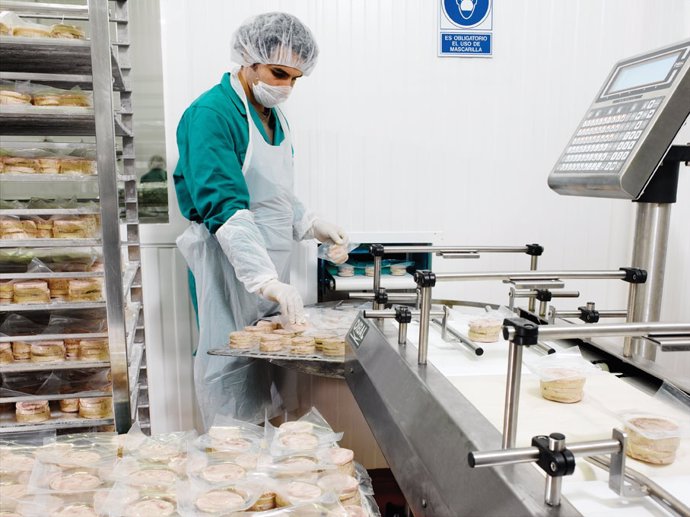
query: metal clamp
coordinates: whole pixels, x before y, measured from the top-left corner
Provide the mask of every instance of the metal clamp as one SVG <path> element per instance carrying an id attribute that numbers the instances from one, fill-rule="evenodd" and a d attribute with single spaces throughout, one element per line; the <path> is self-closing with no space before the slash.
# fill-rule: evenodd
<path id="1" fill-rule="evenodd" d="M 407 331 L 408 325 L 412 320 L 412 314 L 409 308 L 405 306 L 398 306 L 395 310 L 395 318 L 399 325 L 398 340 L 398 345 L 405 345 L 407 340 Z"/>
<path id="2" fill-rule="evenodd" d="M 624 271 L 625 275 L 622 279 L 624 281 L 632 284 L 636 284 L 645 283 L 647 279 L 647 271 L 643 269 L 631 267 L 621 267 L 620 270 Z"/>
<path id="3" fill-rule="evenodd" d="M 387 292 L 385 288 L 380 287 L 374 290 L 374 297 L 372 307 L 375 310 L 379 310 L 386 307 L 384 306 L 389 302 L 389 298 Z"/>
<path id="4" fill-rule="evenodd" d="M 611 454 L 609 474 L 609 487 L 619 495 L 627 496 L 633 493 L 624 482 L 625 462 L 626 434 L 613 428 L 612 439 L 577 443 L 566 447 L 566 440 L 564 435 L 560 433 L 553 433 L 548 436 L 540 435 L 532 438 L 532 447 L 514 448 L 507 450 L 480 452 L 471 452 L 467 455 L 470 468 L 486 467 L 535 462 L 546 474 L 545 501 L 548 506 L 559 506 L 561 499 L 562 478 L 573 473 L 576 465 L 575 456 L 591 456 L 605 454 Z M 639 496 L 639 491 L 634 493 Z"/>

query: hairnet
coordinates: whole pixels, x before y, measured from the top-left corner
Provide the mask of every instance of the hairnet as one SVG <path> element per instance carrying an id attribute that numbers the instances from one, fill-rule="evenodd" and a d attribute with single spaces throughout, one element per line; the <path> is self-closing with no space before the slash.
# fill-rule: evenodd
<path id="1" fill-rule="evenodd" d="M 299 19 L 292 15 L 280 12 L 272 12 L 258 15 L 247 20 L 237 29 L 233 37 L 231 59 L 245 66 L 250 66 L 254 64 L 274 64 L 288 66 L 298 69 L 305 75 L 309 75 L 315 66 L 318 55 L 318 47 L 311 32 Z"/>
<path id="2" fill-rule="evenodd" d="M 154 155 L 150 158 L 149 163 L 149 169 L 159 168 L 160 169 L 165 169 L 166 167 L 165 160 L 162 156 L 158 155 Z"/>

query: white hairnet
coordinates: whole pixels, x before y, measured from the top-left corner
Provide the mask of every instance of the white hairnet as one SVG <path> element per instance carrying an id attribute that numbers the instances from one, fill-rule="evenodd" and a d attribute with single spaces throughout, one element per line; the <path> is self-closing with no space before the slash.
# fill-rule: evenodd
<path id="1" fill-rule="evenodd" d="M 166 167 L 165 159 L 162 156 L 158 155 L 154 155 L 150 158 L 149 163 L 149 169 L 165 169 Z"/>
<path id="2" fill-rule="evenodd" d="M 231 59 L 236 62 L 245 66 L 250 66 L 254 64 L 274 64 L 288 66 L 298 69 L 305 75 L 309 75 L 315 66 L 318 55 L 318 47 L 310 30 L 295 16 L 280 12 L 272 12 L 258 15 L 247 20 L 238 28 L 233 36 Z"/>

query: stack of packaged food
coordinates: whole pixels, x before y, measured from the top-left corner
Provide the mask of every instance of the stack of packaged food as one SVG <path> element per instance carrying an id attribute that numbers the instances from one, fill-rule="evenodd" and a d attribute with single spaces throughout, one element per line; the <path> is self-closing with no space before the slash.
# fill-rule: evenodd
<path id="1" fill-rule="evenodd" d="M 0 441 L 0 512 L 24 517 L 51 516 L 97 517 L 200 516 L 260 515 L 265 517 L 310 516 L 337 517 L 374 517 L 380 515 L 373 497 L 371 482 L 365 470 L 354 462 L 352 451 L 336 446 L 343 433 L 335 433 L 316 410 L 312 410 L 300 419 L 274 427 L 268 422 L 262 427 L 221 417 L 207 434 L 199 436 L 194 432 L 173 433 L 147 437 L 135 425 L 128 435 L 119 436 L 107 433 L 68 435 L 50 438 L 41 446 Z"/>
<path id="2" fill-rule="evenodd" d="M 63 23 L 47 25 L 36 23 L 28 22 L 23 19 L 12 12 L 6 11 L 0 13 L 0 36 L 12 36 L 22 38 L 43 38 L 66 39 L 85 39 L 86 35 L 84 30 L 77 26 Z"/>

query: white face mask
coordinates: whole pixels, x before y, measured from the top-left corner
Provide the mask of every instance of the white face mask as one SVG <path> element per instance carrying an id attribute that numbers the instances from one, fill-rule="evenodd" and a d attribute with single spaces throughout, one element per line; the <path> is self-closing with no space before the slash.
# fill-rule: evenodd
<path id="1" fill-rule="evenodd" d="M 271 108 L 287 100 L 292 91 L 292 86 L 276 86 L 270 85 L 259 80 L 256 84 L 252 84 L 252 91 L 256 100 L 265 107 Z"/>

